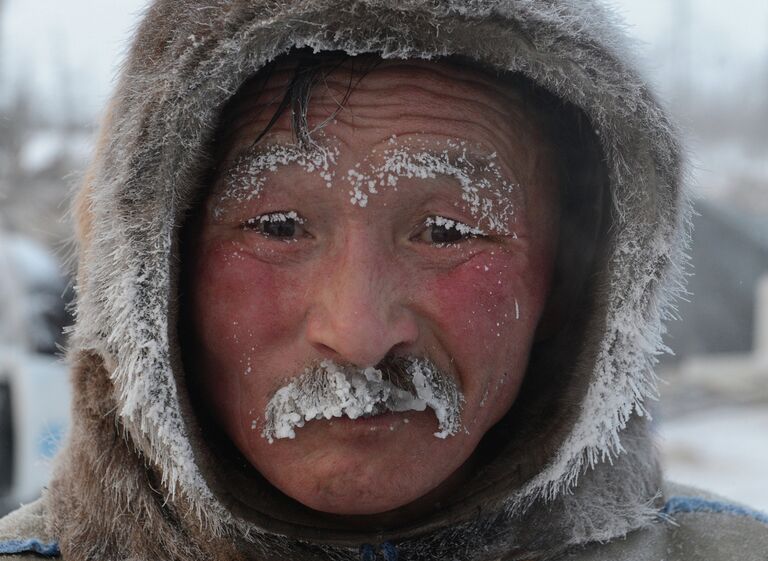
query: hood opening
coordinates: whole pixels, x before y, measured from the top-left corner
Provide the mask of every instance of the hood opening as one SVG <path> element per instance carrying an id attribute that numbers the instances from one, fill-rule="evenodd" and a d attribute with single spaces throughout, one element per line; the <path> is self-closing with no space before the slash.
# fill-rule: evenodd
<path id="1" fill-rule="evenodd" d="M 179 279 L 180 308 L 178 327 L 177 385 L 198 466 L 212 492 L 231 514 L 268 532 L 324 542 L 358 544 L 363 540 L 402 539 L 477 516 L 479 512 L 498 513 L 508 499 L 548 463 L 564 441 L 577 416 L 591 377 L 591 369 L 599 340 L 585 340 L 584 333 L 602 333 L 602 326 L 588 325 L 603 317 L 601 297 L 608 251 L 606 247 L 610 208 L 609 179 L 604 155 L 590 121 L 581 110 L 541 88 L 520 74 L 505 75 L 489 70 L 496 78 L 514 81 L 522 93 L 524 108 L 533 112 L 549 143 L 557 152 L 561 184 L 561 222 L 558 253 L 548 314 L 555 327 L 533 346 L 522 391 L 506 416 L 488 431 L 462 470 L 472 470 L 459 491 L 426 509 L 427 513 L 415 521 L 392 527 L 365 527 L 365 517 L 356 517 L 352 525 L 348 518 L 314 511 L 280 492 L 253 468 L 206 411 L 185 375 L 194 378 L 190 322 L 184 316 L 184 273 Z M 199 191 L 180 235 L 182 256 L 196 227 L 205 191 Z M 253 90 L 274 67 L 275 60 L 245 82 L 227 104 L 228 108 L 243 94 L 253 95 Z M 222 153 L 219 131 L 208 149 L 214 162 L 203 184 L 211 184 L 217 154 Z M 333 65 L 350 55 L 321 53 Z M 479 65 L 465 57 L 450 57 L 450 63 Z M 367 54 L 365 64 L 373 68 L 376 55 Z M 227 107 L 221 113 L 218 131 L 226 120 Z M 280 110 L 287 110 L 292 104 L 284 100 Z M 311 56 L 303 49 L 300 56 Z"/>

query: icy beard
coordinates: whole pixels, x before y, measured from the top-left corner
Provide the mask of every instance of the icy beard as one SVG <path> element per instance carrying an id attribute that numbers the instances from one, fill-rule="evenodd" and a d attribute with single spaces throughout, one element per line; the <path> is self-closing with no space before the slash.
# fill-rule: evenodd
<path id="1" fill-rule="evenodd" d="M 266 406 L 262 436 L 271 443 L 276 439 L 295 438 L 295 427 L 302 427 L 309 421 L 345 416 L 351 419 L 373 416 L 387 412 L 423 411 L 428 407 L 432 409 L 437 419 L 439 431 L 433 434 L 442 439 L 457 433 L 461 426 L 461 407 L 464 397 L 454 379 L 440 370 L 428 359 L 412 357 L 387 358 L 376 368 L 370 367 L 362 369 L 348 366 L 340 366 L 327 359 L 305 370 L 286 385 L 277 390 Z"/>

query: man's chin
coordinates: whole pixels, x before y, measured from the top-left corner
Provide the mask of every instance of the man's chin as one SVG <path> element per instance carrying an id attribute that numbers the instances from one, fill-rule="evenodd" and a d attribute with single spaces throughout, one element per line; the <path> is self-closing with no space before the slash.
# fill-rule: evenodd
<path id="1" fill-rule="evenodd" d="M 300 483 L 281 490 L 299 502 L 316 511 L 338 518 L 350 527 L 365 529 L 393 528 L 427 516 L 436 511 L 443 500 L 464 484 L 471 470 L 471 458 L 458 466 L 451 465 L 460 455 L 456 453 L 427 455 L 421 454 L 396 459 L 383 454 L 372 462 L 359 457 L 338 459 L 333 463 L 334 467 L 314 470 L 309 467 Z"/>
<path id="2" fill-rule="evenodd" d="M 368 523 L 377 522 L 380 517 L 395 513 L 429 493 L 434 486 L 427 481 L 422 481 L 417 477 L 400 478 L 396 473 L 385 473 L 372 477 L 340 470 L 336 476 L 330 478 L 324 477 L 315 486 L 300 490 L 291 497 L 312 509 L 326 514 L 357 519 L 349 521 L 364 525 Z"/>

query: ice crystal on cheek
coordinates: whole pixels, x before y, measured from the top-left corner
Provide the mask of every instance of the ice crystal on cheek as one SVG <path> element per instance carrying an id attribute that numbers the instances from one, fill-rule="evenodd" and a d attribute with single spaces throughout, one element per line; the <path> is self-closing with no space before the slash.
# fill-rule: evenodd
<path id="1" fill-rule="evenodd" d="M 329 360 L 322 361 L 317 367 L 308 369 L 284 386 L 277 390 L 267 405 L 265 413 L 265 425 L 261 435 L 271 443 L 276 439 L 295 438 L 295 428 L 303 427 L 309 421 L 345 416 L 351 419 L 387 412 L 423 411 L 428 407 L 432 409 L 438 421 L 439 430 L 434 436 L 444 439 L 456 433 L 460 427 L 460 412 L 463 399 L 461 392 L 453 379 L 442 373 L 428 360 L 414 358 L 409 360 L 407 372 L 412 390 L 400 387 L 384 377 L 382 371 L 371 367 L 363 369 L 341 367 Z"/>

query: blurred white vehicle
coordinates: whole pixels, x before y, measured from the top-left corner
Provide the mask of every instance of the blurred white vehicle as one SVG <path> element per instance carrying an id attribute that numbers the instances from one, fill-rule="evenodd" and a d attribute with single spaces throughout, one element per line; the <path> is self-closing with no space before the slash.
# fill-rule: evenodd
<path id="1" fill-rule="evenodd" d="M 0 511 L 11 509 L 38 496 L 50 475 L 50 462 L 67 430 L 69 419 L 70 393 L 66 369 L 60 359 L 54 354 L 65 318 L 63 295 L 66 286 L 55 259 L 45 248 L 27 239 L 0 233 Z"/>

